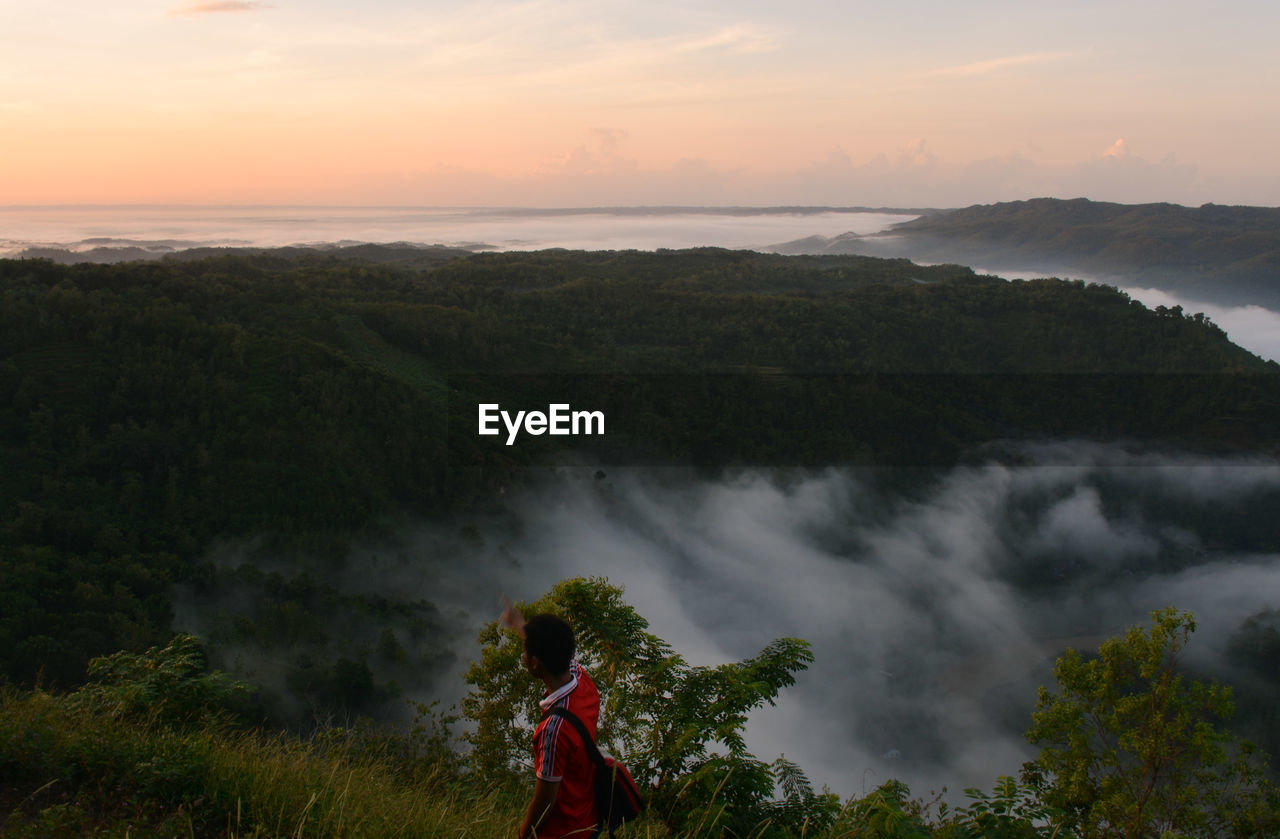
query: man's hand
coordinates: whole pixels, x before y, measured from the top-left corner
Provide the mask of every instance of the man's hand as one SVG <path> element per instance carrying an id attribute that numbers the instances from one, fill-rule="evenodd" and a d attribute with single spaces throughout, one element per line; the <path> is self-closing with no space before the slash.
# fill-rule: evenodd
<path id="1" fill-rule="evenodd" d="M 504 609 L 500 618 L 500 623 L 513 629 L 523 637 L 524 633 L 525 619 L 521 612 L 515 608 L 510 599 L 504 593 L 501 598 L 501 604 Z"/>

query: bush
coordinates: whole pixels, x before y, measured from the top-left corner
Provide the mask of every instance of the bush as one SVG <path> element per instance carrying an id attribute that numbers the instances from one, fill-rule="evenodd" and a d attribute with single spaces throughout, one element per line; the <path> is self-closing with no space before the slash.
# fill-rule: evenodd
<path id="1" fill-rule="evenodd" d="M 73 694 L 77 701 L 119 718 L 151 716 L 170 722 L 196 721 L 229 709 L 249 695 L 249 685 L 231 679 L 219 671 L 209 672 L 205 647 L 192 635 L 178 634 L 164 648 L 153 647 L 140 654 L 121 651 L 109 656 L 91 659 L 87 672 L 92 682 Z"/>
<path id="2" fill-rule="evenodd" d="M 1042 687 L 1028 740 L 1045 746 L 1036 760 L 1025 767 L 1023 776 L 1034 785 L 1044 802 L 1060 811 L 1062 824 L 1082 837 L 1123 837 L 1130 839 L 1152 836 L 1251 837 L 1273 835 L 1280 827 L 1279 802 L 1250 743 L 1233 738 L 1218 723 L 1232 713 L 1231 693 L 1228 687 L 1186 679 L 1178 670 L 1179 657 L 1196 625 L 1191 615 L 1168 608 L 1153 612 L 1150 630 L 1135 626 L 1122 637 L 1104 642 L 1097 657 L 1086 659 L 1070 649 L 1054 666 L 1059 689 L 1055 694 Z"/>
<path id="3" fill-rule="evenodd" d="M 749 826 L 780 816 L 794 818 L 798 801 L 835 812 L 835 796 L 815 796 L 797 766 L 782 763 L 778 772 L 749 753 L 742 734 L 749 711 L 773 700 L 813 658 L 808 643 L 794 638 L 778 638 L 753 658 L 716 667 L 690 667 L 666 642 L 648 632 L 648 622 L 622 600 L 622 590 L 599 578 L 576 578 L 560 582 L 540 600 L 519 605 L 524 614 L 546 612 L 565 618 L 576 631 L 577 658 L 590 673 L 601 693 L 602 711 L 599 739 L 601 747 L 623 759 L 651 800 L 651 806 L 674 829 L 691 828 L 711 820 L 743 836 Z M 463 714 L 477 725 L 466 737 L 472 746 L 472 766 L 484 775 L 508 773 L 527 761 L 534 728 L 540 717 L 540 687 L 521 666 L 522 641 L 517 633 L 502 629 L 495 620 L 481 631 L 482 657 L 465 675 L 473 689 L 463 703 Z M 781 802 L 771 801 L 778 779 L 790 784 L 791 794 Z"/>

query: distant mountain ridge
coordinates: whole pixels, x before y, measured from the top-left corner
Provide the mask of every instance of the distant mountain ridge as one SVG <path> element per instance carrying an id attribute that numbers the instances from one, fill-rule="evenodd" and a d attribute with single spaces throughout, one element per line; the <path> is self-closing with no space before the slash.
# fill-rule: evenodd
<path id="1" fill-rule="evenodd" d="M 193 243 L 135 242 L 128 240 L 103 239 L 104 243 L 87 251 L 64 247 L 29 247 L 15 255 L 21 259 L 46 259 L 58 264 L 71 265 L 86 263 L 104 264 L 164 260 L 189 261 L 222 256 L 242 256 L 249 257 L 271 254 L 283 256 L 348 258 L 376 264 L 395 264 L 430 267 L 451 259 L 464 257 L 478 250 L 492 249 L 492 246 L 478 244 L 473 247 L 431 245 L 397 242 L 380 244 L 370 243 L 275 247 L 259 246 L 210 246 Z M 82 240 L 84 244 L 94 240 Z"/>
<path id="2" fill-rule="evenodd" d="M 1166 203 L 1131 205 L 1076 199 L 1039 198 L 938 212 L 894 226 L 892 233 L 869 236 L 846 235 L 820 242 L 813 237 L 777 246 L 778 252 L 858 253 L 879 256 L 906 256 L 915 260 L 957 262 L 1002 271 L 1036 269 L 1151 286 L 1207 301 L 1280 307 L 1280 208 L 1214 205 L 1188 207 Z"/>

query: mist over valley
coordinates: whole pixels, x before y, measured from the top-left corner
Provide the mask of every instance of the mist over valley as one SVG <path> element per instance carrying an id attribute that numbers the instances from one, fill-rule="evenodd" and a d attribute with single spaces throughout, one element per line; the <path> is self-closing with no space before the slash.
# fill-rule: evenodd
<path id="1" fill-rule="evenodd" d="M 485 250 L 535 250 L 549 248 L 639 250 L 709 246 L 807 255 L 855 254 L 963 264 L 1003 278 L 1068 277 L 1116 285 L 1152 308 L 1161 305 L 1206 313 L 1239 344 L 1268 359 L 1280 359 L 1280 314 L 1265 267 L 1275 246 L 1276 221 L 1266 208 L 1212 208 L 1222 219 L 1167 205 L 1136 206 L 1085 202 L 1082 217 L 1067 210 L 1080 203 L 1042 200 L 944 211 L 926 209 L 787 207 L 437 208 L 291 207 L 0 207 L 0 256 L 50 259 L 60 262 L 121 262 L 165 258 L 189 258 L 236 251 L 253 252 L 285 247 L 330 252 L 396 242 L 400 260 L 412 261 L 418 249 L 454 256 Z M 1191 254 L 1125 250 L 1126 237 L 1170 241 L 1191 240 Z M 1233 234 L 1228 213 L 1249 217 L 1251 228 Z M 1080 228 L 1066 245 L 1052 237 L 1074 225 Z M 1192 274 L 1178 260 L 1199 266 Z"/>
<path id="2" fill-rule="evenodd" d="M 1280 360 L 1280 316 L 1276 266 L 1280 247 L 1280 212 L 1272 208 L 1205 205 L 1199 209 L 1167 204 L 1125 205 L 1078 200 L 1039 199 L 927 213 L 916 219 L 897 222 L 884 231 L 868 233 L 852 231 L 833 237 L 818 234 L 769 247 L 779 253 L 829 254 L 844 253 L 907 258 L 924 263 L 951 262 L 973 266 L 976 271 L 1009 278 L 1068 277 L 1114 285 L 1151 308 L 1180 306 L 1190 312 L 1205 312 L 1239 344 L 1267 359 Z"/>
<path id="3" fill-rule="evenodd" d="M 583 209 L 439 207 L 11 207 L 0 206 L 0 257 L 51 258 L 60 262 L 116 262 L 155 258 L 200 248 L 266 249 L 284 247 L 330 248 L 371 243 L 400 243 L 423 246 L 438 245 L 476 250 L 536 250 L 550 248 L 602 250 L 714 247 L 761 249 L 770 243 L 803 236 L 879 232 L 894 223 L 917 216 L 919 211 L 846 207 L 600 207 Z"/>
<path id="4" fill-rule="evenodd" d="M 604 577 L 624 587 L 627 600 L 693 665 L 715 665 L 755 654 L 774 638 L 793 635 L 813 643 L 816 660 L 774 707 L 756 712 L 746 732 L 752 749 L 766 761 L 785 753 L 819 782 L 848 795 L 896 776 L 918 790 L 986 786 L 1033 755 L 1023 738 L 1039 685 L 1051 683 L 1051 662 L 1069 646 L 1085 651 L 1170 604 L 1193 611 L 1200 626 L 1186 662 L 1193 671 L 1238 685 L 1244 731 L 1276 744 L 1260 708 L 1277 685 L 1260 662 L 1241 655 L 1243 625 L 1251 616 L 1279 624 L 1280 532 L 1264 513 L 1280 502 L 1280 466 L 1267 459 L 1209 459 L 1066 441 L 1023 446 L 950 470 L 744 471 L 709 480 L 682 470 L 560 468 L 511 495 L 494 514 L 434 524 L 402 524 L 387 542 L 355 547 L 336 567 L 292 568 L 347 595 L 371 595 L 395 603 L 431 602 L 441 625 L 423 636 L 397 629 L 396 638 L 411 659 L 438 660 L 435 669 L 402 686 L 411 700 L 462 698 L 462 673 L 479 652 L 475 634 L 496 616 L 499 594 L 532 600 L 568 576 Z M 259 607 L 232 606 L 215 591 L 179 599 L 177 626 L 224 638 L 238 617 Z M 282 647 L 263 662 L 231 643 L 217 657 L 260 683 L 281 685 L 297 651 Z M 381 680 L 375 619 L 356 633 L 333 633 L 330 649 L 371 662 L 375 681 Z M 261 550 L 226 554 L 223 566 L 250 561 L 272 567 Z"/>

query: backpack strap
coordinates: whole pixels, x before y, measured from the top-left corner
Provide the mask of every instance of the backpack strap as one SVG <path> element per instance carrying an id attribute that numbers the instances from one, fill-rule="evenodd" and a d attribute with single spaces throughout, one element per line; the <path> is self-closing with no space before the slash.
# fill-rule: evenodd
<path id="1" fill-rule="evenodd" d="M 608 764 L 580 718 L 566 708 L 554 707 L 544 714 L 544 718 L 554 715 L 566 720 L 576 729 L 596 769 L 596 786 L 595 795 L 599 819 L 589 839 L 596 839 L 606 832 L 612 837 L 620 826 L 628 820 L 637 816 L 645 807 L 644 801 L 625 767 L 616 763 L 612 767 Z"/>
<path id="2" fill-rule="evenodd" d="M 608 776 L 610 771 L 594 740 L 589 733 L 581 719 L 574 713 L 563 707 L 553 707 L 544 716 L 557 716 L 569 722 L 579 734 L 587 753 L 595 766 L 597 779 L 595 795 L 597 809 L 602 812 L 609 810 L 603 803 L 609 800 L 609 795 L 601 784 L 601 776 Z M 613 829 L 606 824 L 606 819 L 601 817 L 590 835 L 591 839 L 598 839 L 606 830 L 611 838 L 614 834 Z"/>
<path id="3" fill-rule="evenodd" d="M 579 734 L 589 756 L 598 768 L 607 770 L 607 766 L 595 742 L 594 738 L 590 735 L 581 719 L 574 713 L 563 707 L 552 707 L 545 716 L 558 716 L 568 721 Z"/>

